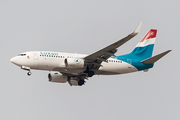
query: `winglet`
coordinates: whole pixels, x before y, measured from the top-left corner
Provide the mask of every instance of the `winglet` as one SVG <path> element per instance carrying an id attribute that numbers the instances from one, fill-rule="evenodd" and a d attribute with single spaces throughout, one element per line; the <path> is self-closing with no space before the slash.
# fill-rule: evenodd
<path id="1" fill-rule="evenodd" d="M 137 35 L 139 32 L 141 28 L 142 24 L 142 22 L 140 22 L 138 26 L 132 34 L 135 35 Z"/>
<path id="2" fill-rule="evenodd" d="M 168 50 L 164 52 L 152 57 L 145 60 L 141 61 L 141 63 L 146 64 L 153 64 L 161 58 L 171 51 L 172 50 Z"/>

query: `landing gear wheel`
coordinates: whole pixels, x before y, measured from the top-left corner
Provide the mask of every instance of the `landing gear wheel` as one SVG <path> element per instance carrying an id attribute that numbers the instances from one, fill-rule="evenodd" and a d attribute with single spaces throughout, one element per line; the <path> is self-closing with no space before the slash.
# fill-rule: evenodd
<path id="1" fill-rule="evenodd" d="M 32 74 L 30 71 L 26 74 L 29 76 Z"/>
<path id="2" fill-rule="evenodd" d="M 78 85 L 81 86 L 85 83 L 85 81 L 80 79 L 78 82 Z"/>
<path id="3" fill-rule="evenodd" d="M 88 73 L 88 77 L 92 77 L 94 75 L 94 71 L 89 71 Z"/>

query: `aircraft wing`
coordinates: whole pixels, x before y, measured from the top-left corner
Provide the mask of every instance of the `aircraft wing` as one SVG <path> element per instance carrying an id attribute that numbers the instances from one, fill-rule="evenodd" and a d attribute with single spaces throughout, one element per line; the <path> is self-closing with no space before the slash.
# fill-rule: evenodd
<path id="1" fill-rule="evenodd" d="M 138 34 L 140 30 L 142 23 L 142 21 L 135 30 L 134 32 L 125 37 L 110 45 L 94 53 L 89 55 L 84 58 L 87 63 L 89 62 L 90 63 L 94 63 L 96 65 L 100 65 L 102 61 L 106 62 L 107 59 L 112 56 L 116 56 L 114 55 L 117 51 L 116 47 L 117 48 L 125 43 Z"/>
<path id="2" fill-rule="evenodd" d="M 117 51 L 117 48 L 125 43 L 138 34 L 140 30 L 142 23 L 142 21 L 135 30 L 134 32 L 125 37 L 110 45 L 96 52 L 85 57 L 84 58 L 85 61 L 87 65 L 87 67 L 86 71 L 85 71 L 81 73 L 76 74 L 64 72 L 61 72 L 61 71 L 57 69 L 57 71 L 60 71 L 61 73 L 70 77 L 77 77 L 83 79 L 87 79 L 87 71 L 92 70 L 90 71 L 94 71 L 94 73 L 96 73 L 100 66 L 103 61 L 106 62 L 107 59 L 112 56 L 116 56 L 114 55 Z M 68 81 L 71 86 L 73 84 L 69 82 L 71 81 Z"/>

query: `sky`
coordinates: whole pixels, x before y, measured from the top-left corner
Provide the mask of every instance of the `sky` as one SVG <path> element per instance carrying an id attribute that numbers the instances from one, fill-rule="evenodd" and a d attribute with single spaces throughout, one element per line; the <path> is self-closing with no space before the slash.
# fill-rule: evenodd
<path id="1" fill-rule="evenodd" d="M 133 120 L 180 120 L 180 83 L 178 65 L 180 58 L 179 38 L 180 24 L 180 9 L 178 0 L 166 0 L 162 1 L 152 0 L 92 0 L 90 1 L 78 0 L 0 0 L 0 37 L 1 65 L 0 74 L 1 78 L 0 83 L 0 119 L 5 120 L 55 120 L 59 119 L 74 120 Z M 126 36 L 132 32 L 142 20 L 143 24 L 139 34 L 119 48 L 116 55 L 121 55 L 130 52 L 150 29 L 157 29 L 158 31 L 153 56 L 170 49 L 173 51 L 171 52 L 156 63 L 154 67 L 147 72 L 142 71 L 128 74 L 107 76 L 94 76 L 88 80 L 84 86 L 79 87 L 75 86 L 71 87 L 68 83 L 53 83 L 49 82 L 47 76 L 50 71 L 44 71 L 32 70 L 32 76 L 27 76 L 27 71 L 22 70 L 10 62 L 10 59 L 22 52 L 31 51 L 51 51 L 90 54 L 105 47 L 110 44 Z"/>

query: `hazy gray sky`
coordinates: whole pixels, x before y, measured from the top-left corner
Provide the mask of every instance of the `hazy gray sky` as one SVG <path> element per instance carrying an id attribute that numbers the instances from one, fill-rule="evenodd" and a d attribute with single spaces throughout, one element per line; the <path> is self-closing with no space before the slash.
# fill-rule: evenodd
<path id="1" fill-rule="evenodd" d="M 179 72 L 180 50 L 179 46 L 180 16 L 179 0 L 163 0 L 165 1 L 150 0 L 146 1 L 142 0 L 131 1 L 123 0 L 92 0 L 90 1 L 78 0 L 6 0 L 0 0 L 0 35 L 1 63 L 0 98 L 0 119 L 3 120 L 64 120 L 180 120 L 180 76 Z M 47 77 L 49 71 L 40 71 L 32 70 L 32 76 L 28 77 L 26 72 L 8 61 L 20 52 L 40 50 L 44 50 L 90 54 L 110 44 L 127 35 L 133 31 L 142 20 L 143 24 L 139 34 L 129 42 L 120 47 L 116 55 L 120 55 L 130 52 L 147 32 L 152 28 L 158 29 L 158 33 L 154 50 L 154 55 L 169 49 L 174 50 L 155 64 L 154 68 L 149 70 L 147 73 L 143 72 L 139 72 L 128 74 L 112 76 L 95 76 L 89 79 L 84 87 L 71 87 L 67 84 L 49 83 Z"/>

